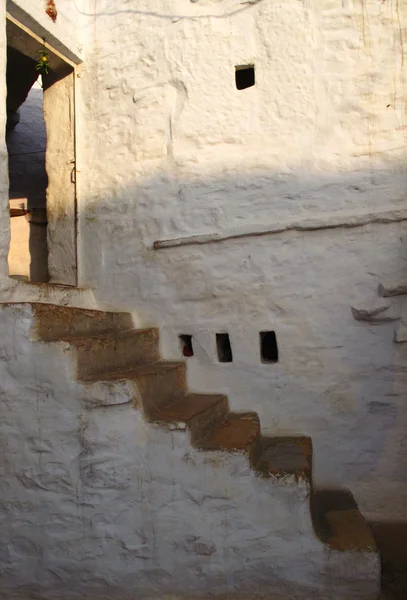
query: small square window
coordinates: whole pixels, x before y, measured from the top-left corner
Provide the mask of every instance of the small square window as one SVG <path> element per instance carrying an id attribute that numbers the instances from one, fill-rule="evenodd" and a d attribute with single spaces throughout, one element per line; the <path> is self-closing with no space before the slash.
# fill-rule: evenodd
<path id="1" fill-rule="evenodd" d="M 216 333 L 216 341 L 218 358 L 219 362 L 233 362 L 233 357 L 232 352 L 229 335 L 228 333 Z"/>
<path id="2" fill-rule="evenodd" d="M 180 342 L 181 346 L 181 350 L 184 357 L 192 357 L 194 354 L 192 343 L 192 336 L 190 335 L 183 334 L 179 335 L 179 337 Z"/>
<path id="3" fill-rule="evenodd" d="M 265 331 L 260 333 L 260 345 L 261 359 L 262 363 L 276 363 L 279 359 L 279 355 L 277 342 L 276 335 L 274 331 Z"/>
<path id="4" fill-rule="evenodd" d="M 255 85 L 255 70 L 254 65 L 244 65 L 240 66 L 235 66 L 235 77 L 236 87 L 238 90 L 242 90 L 251 87 Z"/>

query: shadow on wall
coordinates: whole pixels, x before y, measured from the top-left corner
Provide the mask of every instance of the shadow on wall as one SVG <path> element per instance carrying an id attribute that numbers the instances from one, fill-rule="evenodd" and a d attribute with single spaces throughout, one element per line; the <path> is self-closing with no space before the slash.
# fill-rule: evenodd
<path id="1" fill-rule="evenodd" d="M 374 516 L 384 498 L 392 505 L 391 514 L 404 513 L 402 503 L 407 497 L 407 466 L 403 447 L 407 422 L 403 399 L 407 390 L 407 356 L 403 344 L 393 344 L 394 331 L 406 310 L 405 297 L 384 300 L 376 294 L 379 283 L 404 279 L 407 255 L 407 208 L 405 200 L 406 176 L 397 164 L 392 169 L 363 170 L 322 176 L 298 172 L 275 173 L 253 169 L 252 174 L 239 167 L 221 174 L 203 172 L 202 164 L 188 165 L 191 173 L 182 177 L 160 171 L 157 175 L 128 184 L 125 158 L 119 155 L 112 170 L 95 177 L 79 207 L 81 286 L 94 288 L 96 300 L 105 307 L 140 310 L 150 321 L 161 324 L 165 358 L 179 357 L 179 334 L 194 335 L 195 356 L 189 359 L 191 386 L 198 391 L 227 391 L 234 409 L 258 411 L 268 434 L 304 433 L 312 436 L 315 446 L 317 484 L 348 485 L 355 493 L 363 511 Z M 260 331 L 277 331 L 280 362 L 273 364 L 260 364 L 257 338 Z M 215 348 L 215 332 L 229 333 L 234 360 L 220 367 Z M 386 305 L 390 307 L 377 322 L 356 321 L 351 314 L 351 305 L 362 309 Z M 157 240 L 178 240 L 177 247 L 154 249 Z"/>

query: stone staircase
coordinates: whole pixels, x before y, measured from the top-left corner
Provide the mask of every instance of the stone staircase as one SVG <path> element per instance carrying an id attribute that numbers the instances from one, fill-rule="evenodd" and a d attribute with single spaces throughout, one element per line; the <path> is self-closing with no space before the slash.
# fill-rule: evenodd
<path id="1" fill-rule="evenodd" d="M 86 390 L 96 386 L 110 386 L 109 402 L 115 404 L 114 389 L 125 384 L 127 402 L 142 412 L 145 421 L 153 426 L 173 431 L 187 431 L 192 448 L 209 456 L 216 452 L 245 455 L 252 470 L 259 480 L 266 479 L 286 488 L 301 489 L 308 501 L 308 512 L 314 536 L 312 543 L 321 555 L 321 570 L 325 579 L 321 596 L 315 591 L 308 597 L 327 597 L 328 589 L 333 586 L 329 597 L 346 600 L 378 598 L 380 566 L 376 545 L 370 529 L 349 492 L 341 490 L 314 490 L 312 482 L 312 443 L 310 438 L 302 435 L 294 437 L 269 437 L 262 434 L 258 415 L 254 412 L 235 412 L 231 410 L 227 396 L 220 394 L 194 393 L 188 390 L 185 362 L 165 361 L 160 358 L 158 328 L 133 329 L 131 314 L 106 312 L 34 303 L 25 306 L 32 315 L 31 342 L 52 345 L 68 357 L 76 372 L 77 379 Z M 274 504 L 270 495 L 270 510 Z"/>

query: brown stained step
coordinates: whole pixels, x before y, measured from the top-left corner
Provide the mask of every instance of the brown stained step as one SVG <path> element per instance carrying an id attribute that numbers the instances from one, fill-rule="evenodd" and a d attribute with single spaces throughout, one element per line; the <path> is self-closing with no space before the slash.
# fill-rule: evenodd
<path id="1" fill-rule="evenodd" d="M 181 361 L 165 361 L 163 360 L 127 369 L 121 369 L 114 371 L 109 371 L 99 374 L 91 374 L 80 380 L 85 383 L 110 382 L 130 380 L 136 380 L 141 377 L 161 374 L 162 377 L 167 373 L 179 368 L 185 368 L 185 363 Z"/>
<path id="2" fill-rule="evenodd" d="M 383 522 L 376 522 L 370 523 L 373 535 L 379 548 L 382 560 L 384 562 L 403 567 L 407 575 L 407 521 L 385 521 Z M 407 598 L 407 593 L 405 597 Z"/>
<path id="3" fill-rule="evenodd" d="M 241 413 L 229 413 L 226 419 L 213 429 L 213 431 L 206 437 L 200 440 L 195 444 L 197 448 L 204 450 L 246 451 L 250 451 L 251 447 L 260 434 L 260 425 L 257 413 L 251 412 L 243 412 Z"/>
<path id="4" fill-rule="evenodd" d="M 133 381 L 137 390 L 136 394 L 137 398 L 141 403 L 146 420 L 151 421 L 152 417 L 160 407 L 168 405 L 172 403 L 178 398 L 185 395 L 186 385 L 186 366 L 184 362 L 176 361 L 159 361 L 152 363 L 136 367 L 131 369 L 105 373 L 88 376 L 82 379 L 83 382 L 90 384 L 101 382 L 110 382 Z"/>
<path id="5" fill-rule="evenodd" d="M 159 331 L 155 328 L 125 331 L 100 336 L 74 337 L 67 336 L 56 341 L 59 342 L 66 342 L 76 349 L 77 363 L 77 376 L 81 380 L 91 376 L 104 376 L 110 372 L 114 373 L 151 363 L 159 361 Z"/>
<path id="6" fill-rule="evenodd" d="M 163 424 L 172 429 L 185 429 L 187 426 L 191 433 L 191 441 L 194 443 L 205 435 L 215 423 L 223 421 L 228 413 L 229 407 L 228 400 L 225 395 L 210 395 L 190 393 L 169 405 L 163 406 L 158 408 L 150 414 L 149 420 L 156 423 Z"/>
<path id="7" fill-rule="evenodd" d="M 319 538 L 332 549 L 343 551 L 377 551 L 377 547 L 370 527 L 359 510 L 355 500 L 350 492 L 346 490 L 318 490 L 313 495 L 311 503 L 312 516 L 315 530 Z"/>
<path id="8" fill-rule="evenodd" d="M 130 313 L 125 313 L 109 312 L 54 305 L 53 304 L 31 303 L 31 305 L 35 318 L 33 330 L 33 337 L 38 340 L 45 341 L 55 341 L 66 337 L 96 335 L 133 329 L 133 321 Z"/>
<path id="9" fill-rule="evenodd" d="M 251 460 L 253 467 L 257 472 L 266 477 L 271 476 L 281 477 L 292 476 L 298 481 L 300 479 L 310 479 L 312 470 L 312 443 L 310 438 L 302 436 L 300 437 L 263 437 L 259 438 L 252 455 Z"/>
<path id="10" fill-rule="evenodd" d="M 406 600 L 407 596 L 407 521 L 389 521 L 387 522 L 376 522 L 370 523 L 375 540 L 379 549 L 381 560 L 381 587 L 383 598 L 394 600 Z"/>

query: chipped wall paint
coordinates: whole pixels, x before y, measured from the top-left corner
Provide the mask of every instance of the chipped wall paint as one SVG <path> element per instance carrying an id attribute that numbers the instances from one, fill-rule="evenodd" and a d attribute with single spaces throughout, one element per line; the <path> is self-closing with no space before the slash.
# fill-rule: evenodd
<path id="1" fill-rule="evenodd" d="M 405 315 L 405 297 L 381 299 L 376 295 L 379 282 L 397 283 L 406 277 L 405 222 L 310 232 L 294 232 L 157 251 L 151 249 L 155 240 L 211 233 L 311 216 L 322 222 L 325 215 L 400 210 L 405 204 L 405 132 L 404 33 L 406 29 L 406 6 L 393 2 L 324 0 L 250 3 L 173 0 L 156 0 L 135 5 L 99 1 L 83 9 L 78 17 L 86 58 L 77 73 L 79 265 L 80 291 L 17 284 L 6 277 L 8 223 L 5 167 L 2 172 L 1 252 L 2 256 L 1 301 L 30 299 L 137 312 L 137 324 L 158 323 L 162 330 L 162 348 L 165 358 L 179 357 L 178 333 L 194 335 L 195 356 L 189 360 L 189 380 L 192 390 L 227 392 L 233 409 L 257 410 L 267 434 L 301 433 L 313 436 L 316 484 L 349 486 L 368 518 L 404 519 L 407 496 L 404 444 L 407 414 L 404 409 L 406 356 L 403 346 L 392 343 L 398 320 L 373 324 L 354 320 L 350 309 L 386 306 L 397 320 Z M 260 365 L 258 332 L 275 329 L 281 357 L 277 365 Z M 229 332 L 235 361 L 229 365 L 216 362 L 215 332 Z M 256 64 L 256 86 L 242 91 L 235 90 L 235 65 Z M 119 441 L 127 445 L 133 433 L 124 433 Z M 93 443 L 99 443 L 97 427 L 92 434 Z M 123 452 L 119 444 L 114 461 Z"/>

